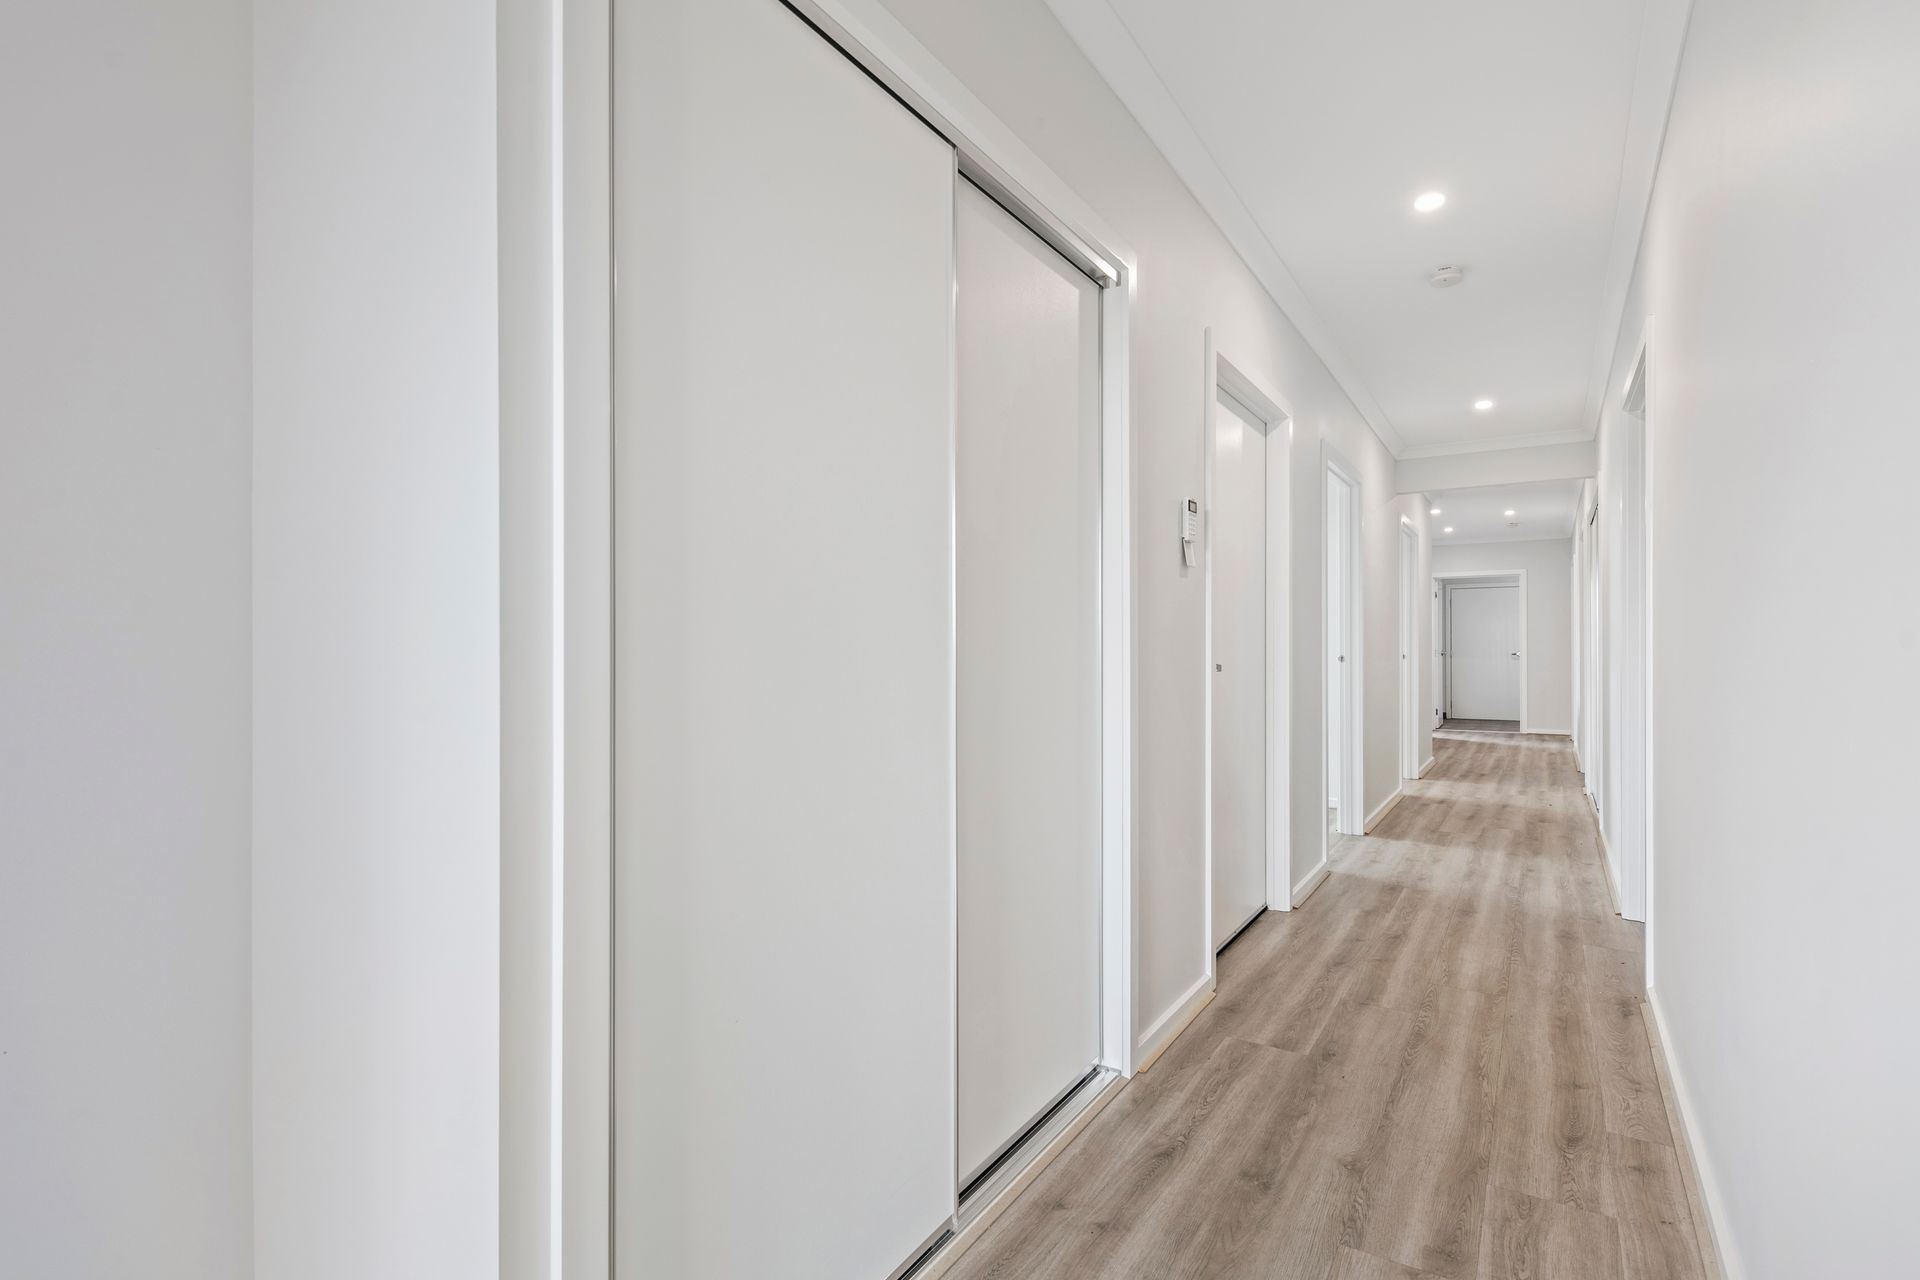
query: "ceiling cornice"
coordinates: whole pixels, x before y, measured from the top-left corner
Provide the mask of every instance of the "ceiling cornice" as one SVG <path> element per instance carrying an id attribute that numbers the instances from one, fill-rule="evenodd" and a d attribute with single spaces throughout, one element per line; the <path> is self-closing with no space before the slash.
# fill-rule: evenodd
<path id="1" fill-rule="evenodd" d="M 1264 232 L 1118 14 L 1103 0 L 1047 0 L 1050 9 L 1133 115 L 1278 306 L 1306 340 L 1390 453 L 1402 457 L 1405 444 Z"/>

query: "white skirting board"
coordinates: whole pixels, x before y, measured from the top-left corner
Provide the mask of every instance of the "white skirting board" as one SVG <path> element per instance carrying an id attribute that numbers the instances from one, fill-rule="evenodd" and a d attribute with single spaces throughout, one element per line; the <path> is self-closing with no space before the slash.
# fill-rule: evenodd
<path id="1" fill-rule="evenodd" d="M 1171 1008 L 1158 1019 L 1141 1037 L 1135 1053 L 1136 1073 L 1146 1071 L 1161 1054 L 1214 997 L 1212 974 L 1203 973 L 1197 983 Z"/>
<path id="2" fill-rule="evenodd" d="M 1363 831 L 1370 833 L 1405 796 L 1404 788 L 1397 788 L 1394 792 L 1366 818 Z"/>
<path id="3" fill-rule="evenodd" d="M 1291 893 L 1291 905 L 1297 908 L 1324 882 L 1330 871 L 1330 863 L 1324 857 L 1320 863 L 1294 886 Z"/>
<path id="4" fill-rule="evenodd" d="M 1419 776 L 1423 778 L 1432 770 L 1436 762 L 1436 758 L 1430 755 L 1420 767 L 1419 772 Z"/>
<path id="5" fill-rule="evenodd" d="M 1671 1051 L 1665 1020 L 1655 989 L 1648 988 L 1644 1007 L 1653 1056 L 1671 1120 L 1706 1280 L 1745 1280 L 1747 1273 L 1730 1238 L 1723 1236 L 1715 1225 L 1728 1221 L 1723 1197 L 1699 1133 L 1696 1115 L 1686 1081 Z"/>

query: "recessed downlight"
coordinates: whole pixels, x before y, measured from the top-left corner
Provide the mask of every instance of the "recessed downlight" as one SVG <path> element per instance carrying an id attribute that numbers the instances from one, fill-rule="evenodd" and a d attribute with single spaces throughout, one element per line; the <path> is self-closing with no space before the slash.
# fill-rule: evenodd
<path id="1" fill-rule="evenodd" d="M 1445 205 L 1447 198 L 1444 193 L 1436 191 L 1428 191 L 1417 196 L 1413 203 L 1415 210 L 1423 213 L 1435 211 Z"/>
<path id="2" fill-rule="evenodd" d="M 1445 526 L 1442 531 L 1444 533 L 1450 534 L 1454 532 L 1454 528 L 1451 526 Z"/>
<path id="3" fill-rule="evenodd" d="M 1503 514 L 1507 517 L 1513 517 L 1518 513 L 1513 509 L 1506 509 Z"/>
<path id="4" fill-rule="evenodd" d="M 1430 508 L 1430 515 L 1434 516 L 1438 516 L 1442 514 L 1442 509 L 1437 506 Z"/>
<path id="5" fill-rule="evenodd" d="M 1484 397 L 1474 401 L 1472 407 L 1477 411 L 1483 412 L 1491 410 L 1495 404 L 1494 399 Z"/>

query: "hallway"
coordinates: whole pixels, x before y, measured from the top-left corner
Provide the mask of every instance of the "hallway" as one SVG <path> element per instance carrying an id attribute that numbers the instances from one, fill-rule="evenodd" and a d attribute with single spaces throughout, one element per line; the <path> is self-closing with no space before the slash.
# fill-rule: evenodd
<path id="1" fill-rule="evenodd" d="M 1565 739 L 1448 729 L 1435 735 L 1436 764 L 1370 837 L 1344 840 L 1328 881 L 1295 913 L 1268 913 L 1221 956 L 1217 997 L 1151 1070 L 1137 1077 L 947 1273 L 953 1280 L 1255 1277 L 1277 1280 L 1414 1280 L 1418 1277 L 1685 1280 L 1703 1276 L 1679 1164 L 1641 1013 L 1641 929 L 1612 913 L 1572 747 Z"/>
<path id="2" fill-rule="evenodd" d="M 0 1280 L 1920 1280 L 1911 1209 L 1920 1136 L 1919 846 L 1907 797 L 1920 767 L 1920 598 L 1910 566 L 1920 452 L 1907 369 L 1920 338 L 1920 4 L 1874 0 L 1353 0 L 388 0 L 81 0 L 0 10 L 0 735 Z"/>

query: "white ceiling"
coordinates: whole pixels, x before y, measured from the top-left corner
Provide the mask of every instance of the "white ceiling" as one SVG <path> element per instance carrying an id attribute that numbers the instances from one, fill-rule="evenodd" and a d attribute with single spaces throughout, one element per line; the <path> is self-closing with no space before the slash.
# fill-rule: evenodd
<path id="1" fill-rule="evenodd" d="M 1399 457 L 1589 438 L 1633 262 L 1678 55 L 1683 0 L 1187 0 L 1048 0 L 1052 7 Z M 1443 263 L 1465 268 L 1463 284 L 1434 290 L 1426 278 Z M 1415 195 L 1442 190 L 1447 206 L 1424 216 L 1411 209 Z M 1470 408 L 1483 395 L 1497 401 L 1491 413 Z"/>
<path id="2" fill-rule="evenodd" d="M 1437 491 L 1424 495 L 1430 512 L 1427 517 L 1434 546 L 1457 544 L 1570 538 L 1575 526 L 1581 480 L 1565 480 Z M 1441 509 L 1439 517 L 1429 514 L 1434 506 Z M 1510 509 L 1516 513 L 1510 517 L 1504 513 Z M 1443 532 L 1451 526 L 1453 533 Z"/>

